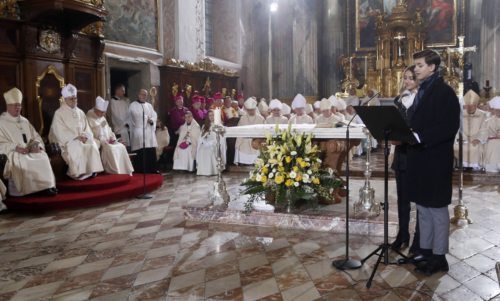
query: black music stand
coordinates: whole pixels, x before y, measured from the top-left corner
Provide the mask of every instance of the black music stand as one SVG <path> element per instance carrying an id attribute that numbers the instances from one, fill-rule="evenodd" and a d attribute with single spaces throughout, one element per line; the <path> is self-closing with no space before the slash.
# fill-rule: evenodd
<path id="1" fill-rule="evenodd" d="M 374 107 L 362 106 L 354 106 L 356 112 L 370 132 L 373 137 L 379 140 L 384 140 L 384 202 L 381 204 L 384 210 L 384 242 L 380 246 L 361 261 L 362 265 L 367 260 L 374 255 L 378 255 L 379 257 L 375 265 L 371 275 L 366 285 L 369 289 L 375 273 L 383 256 L 385 265 L 389 264 L 389 256 L 390 245 L 388 241 L 388 212 L 389 208 L 388 195 L 388 164 L 389 148 L 388 141 L 399 141 L 404 143 L 413 144 L 418 143 L 413 133 L 404 120 L 396 107 L 390 106 L 378 106 Z M 404 258 L 407 258 L 400 251 L 393 250 Z M 381 250 L 380 254 L 376 253 Z"/>

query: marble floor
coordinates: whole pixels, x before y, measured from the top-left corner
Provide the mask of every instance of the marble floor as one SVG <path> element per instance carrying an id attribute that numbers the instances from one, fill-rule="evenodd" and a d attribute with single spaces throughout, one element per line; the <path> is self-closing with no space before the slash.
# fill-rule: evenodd
<path id="1" fill-rule="evenodd" d="M 464 198 L 475 223 L 464 229 L 452 228 L 450 236 L 449 272 L 427 277 L 414 273 L 412 265 L 380 265 L 371 288 L 366 290 L 365 285 L 377 258 L 371 257 L 361 269 L 342 272 L 331 267 L 331 260 L 344 257 L 345 249 L 345 235 L 340 233 L 318 232 L 288 229 L 194 222 L 185 220 L 183 206 L 205 202 L 214 177 L 199 177 L 185 173 L 167 173 L 163 187 L 154 193 L 154 198 L 150 200 L 133 199 L 101 207 L 35 214 L 17 214 L 8 212 L 0 214 L 0 300 L 200 300 L 488 300 L 500 300 L 500 289 L 494 267 L 495 262 L 500 260 L 500 189 L 498 185 L 466 186 Z M 352 236 L 349 245 L 350 255 L 356 258 L 364 258 L 381 243 L 381 236 Z M 225 173 L 226 182 L 230 187 L 238 184 L 244 175 L 240 173 Z"/>

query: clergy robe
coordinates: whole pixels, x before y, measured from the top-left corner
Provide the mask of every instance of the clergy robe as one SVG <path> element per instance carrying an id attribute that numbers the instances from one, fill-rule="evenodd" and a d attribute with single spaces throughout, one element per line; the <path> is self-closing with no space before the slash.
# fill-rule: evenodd
<path id="1" fill-rule="evenodd" d="M 237 164 L 239 163 L 244 164 L 253 164 L 257 158 L 259 154 L 259 150 L 252 147 L 252 138 L 237 138 L 235 146 L 235 154 L 234 163 Z M 265 122 L 264 118 L 260 115 L 256 114 L 253 116 L 247 115 L 241 116 L 238 126 L 250 125 L 257 124 L 264 124 Z"/>
<path id="2" fill-rule="evenodd" d="M 113 127 L 114 132 L 126 146 L 130 146 L 130 142 L 129 131 L 126 126 L 129 106 L 131 102 L 126 98 L 121 98 L 114 96 L 110 101 L 110 110 L 111 120 Z"/>
<path id="3" fill-rule="evenodd" d="M 170 138 L 168 130 L 165 126 L 163 129 L 157 129 L 155 133 L 158 145 L 156 149 L 156 156 L 157 160 L 159 160 L 164 150 L 164 148 L 168 146 L 170 142 Z"/>
<path id="4" fill-rule="evenodd" d="M 487 171 L 497 172 L 500 171 L 500 116 L 492 116 L 485 121 L 483 131 L 487 141 L 485 149 L 484 158 L 484 163 Z"/>
<path id="5" fill-rule="evenodd" d="M 225 120 L 227 120 L 233 118 L 238 118 L 239 116 L 238 112 L 235 109 L 231 107 L 228 108 L 228 107 L 223 106 L 223 112 L 225 116 Z"/>
<path id="6" fill-rule="evenodd" d="M 157 143 L 155 131 L 156 127 L 157 114 L 151 104 L 147 102 L 134 101 L 129 107 L 128 123 L 130 127 L 131 137 L 131 150 L 137 154 L 134 159 L 134 171 L 141 173 L 156 173 L 158 169 L 157 166 L 156 153 Z"/>
<path id="7" fill-rule="evenodd" d="M 93 138 L 93 135 L 84 112 L 80 109 L 76 107 L 73 109 L 64 102 L 59 109 L 57 109 L 54 115 L 49 134 L 49 140 L 54 143 L 58 143 L 61 149 L 63 159 L 68 165 L 68 170 L 67 174 L 72 178 L 84 179 L 93 173 L 103 172 L 103 167 L 98 148 Z M 84 143 L 77 138 L 81 136 L 87 137 L 87 141 Z"/>
<path id="8" fill-rule="evenodd" d="M 196 156 L 197 168 L 197 175 L 209 176 L 218 174 L 217 163 L 217 149 L 216 138 L 217 134 L 213 130 L 213 126 L 210 126 L 210 130 L 204 133 L 202 132 L 201 136 L 198 142 L 197 152 Z M 220 143 L 221 159 L 225 167 L 226 159 L 226 145 L 225 138 L 221 136 Z"/>
<path id="9" fill-rule="evenodd" d="M 15 191 L 10 191 L 11 195 L 16 195 L 20 196 L 44 190 L 55 187 L 55 178 L 47 154 L 43 151 L 36 153 L 22 154 L 15 151 L 16 145 L 25 148 L 30 140 L 38 141 L 40 147 L 44 147 L 43 141 L 39 135 L 27 119 L 21 116 L 17 117 L 12 117 L 9 113 L 5 112 L 0 115 L 0 152 L 6 155 L 8 159 L 4 168 L 4 178 L 9 180 L 9 187 L 15 187 Z"/>
<path id="10" fill-rule="evenodd" d="M 305 114 L 301 116 L 295 115 L 293 115 L 290 119 L 290 123 L 293 124 L 314 124 L 314 121 L 309 115 Z"/>
<path id="11" fill-rule="evenodd" d="M 316 118 L 315 123 L 320 126 L 323 127 L 335 127 L 337 123 L 341 122 L 345 122 L 345 120 L 344 118 L 340 118 L 338 115 L 334 114 L 333 113 L 330 117 L 326 117 L 322 114 Z"/>
<path id="12" fill-rule="evenodd" d="M 185 123 L 180 127 L 179 132 L 179 138 L 174 152 L 173 165 L 173 170 L 182 170 L 193 171 L 195 166 L 194 162 L 196 158 L 196 155 L 198 140 L 200 136 L 200 128 L 197 122 L 193 118 L 193 121 L 189 125 Z M 180 145 L 184 143 L 188 144 L 187 148 L 181 148 Z"/>
<path id="13" fill-rule="evenodd" d="M 266 118 L 266 124 L 287 124 L 289 119 L 284 116 L 274 117 L 271 115 Z"/>
<path id="14" fill-rule="evenodd" d="M 477 109 L 473 114 L 469 114 L 464 110 L 463 117 L 463 163 L 463 167 L 473 167 L 478 168 L 482 165 L 483 149 L 484 143 L 486 143 L 486 140 L 480 141 L 482 142 L 474 146 L 472 142 L 477 139 L 478 140 L 482 140 L 480 131 L 484 122 L 487 118 L 487 113 L 481 110 Z M 459 150 L 459 146 L 457 142 L 454 146 L 455 156 L 458 160 Z"/>
<path id="15" fill-rule="evenodd" d="M 105 171 L 110 174 L 132 174 L 133 170 L 132 164 L 126 148 L 125 146 L 117 141 L 115 135 L 108 124 L 105 116 L 99 117 L 95 114 L 94 108 L 87 112 L 87 118 L 95 140 L 97 145 L 100 149 L 102 162 Z"/>

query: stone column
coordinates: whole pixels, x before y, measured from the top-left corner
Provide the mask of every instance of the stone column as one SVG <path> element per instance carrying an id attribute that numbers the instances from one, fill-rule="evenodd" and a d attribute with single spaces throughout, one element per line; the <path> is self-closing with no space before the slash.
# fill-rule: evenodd
<path id="1" fill-rule="evenodd" d="M 500 0 L 490 0 L 486 1 L 483 1 L 481 15 L 482 20 L 481 31 L 481 36 L 479 48 L 479 52 L 481 56 L 481 64 L 479 80 L 480 87 L 484 87 L 486 79 L 490 81 L 490 84 L 493 88 L 491 92 L 493 95 L 500 93 L 500 68 L 497 63 L 497 61 L 500 56 L 500 14 L 497 12 L 500 11 Z"/>
<path id="2" fill-rule="evenodd" d="M 481 35 L 480 35 L 482 23 L 482 18 L 481 13 L 483 0 L 476 0 L 474 1 L 466 1 L 465 6 L 465 27 L 463 33 L 459 30 L 460 34 L 465 34 L 465 47 L 475 45 L 479 48 L 476 53 L 470 53 L 466 54 L 466 58 L 465 62 L 472 64 L 473 72 L 472 74 L 473 80 L 477 81 L 480 85 L 484 84 L 484 80 L 480 78 L 482 66 L 481 65 L 481 56 L 482 49 L 479 47 L 481 42 Z"/>
<path id="3" fill-rule="evenodd" d="M 204 44 L 204 39 L 205 35 L 204 28 L 204 0 L 176 0 L 175 4 L 176 12 L 175 17 L 176 21 L 175 36 L 175 55 L 178 59 L 187 61 L 196 62 L 203 58 L 205 53 Z"/>
<path id="4" fill-rule="evenodd" d="M 347 2 L 340 0 L 325 0 L 322 5 L 321 12 L 321 19 L 322 21 L 320 34 L 318 35 L 319 45 L 319 60 L 320 62 L 319 69 L 320 74 L 319 79 L 319 86 L 320 96 L 327 98 L 336 92 L 340 91 L 340 83 L 342 79 L 342 67 L 339 63 L 339 59 L 344 53 L 344 37 L 347 23 L 345 19 Z"/>

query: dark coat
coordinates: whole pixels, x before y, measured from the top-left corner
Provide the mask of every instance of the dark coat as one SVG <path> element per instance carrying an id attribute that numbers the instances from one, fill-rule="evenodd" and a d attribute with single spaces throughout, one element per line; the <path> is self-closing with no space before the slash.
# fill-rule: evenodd
<path id="1" fill-rule="evenodd" d="M 459 129 L 460 121 L 460 107 L 458 99 L 452 88 L 443 82 L 443 78 L 437 77 L 431 86 L 427 88 L 415 109 L 410 120 L 410 126 L 414 132 L 418 134 L 421 143 L 407 147 L 407 174 L 405 178 L 408 187 L 406 191 L 408 199 L 422 206 L 437 208 L 446 206 L 451 203 L 452 191 L 452 179 L 454 155 L 453 148 L 454 139 Z"/>
<path id="2" fill-rule="evenodd" d="M 407 150 L 408 144 L 404 143 L 399 145 L 396 145 L 392 164 L 391 168 L 395 170 L 402 171 L 406 170 L 407 166 Z M 399 96 L 394 99 L 394 104 L 409 127 L 412 111 L 410 106 L 410 109 L 406 109 L 406 108 L 399 100 L 401 96 Z"/>

